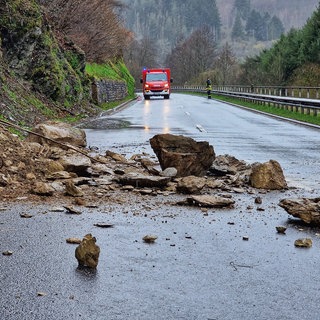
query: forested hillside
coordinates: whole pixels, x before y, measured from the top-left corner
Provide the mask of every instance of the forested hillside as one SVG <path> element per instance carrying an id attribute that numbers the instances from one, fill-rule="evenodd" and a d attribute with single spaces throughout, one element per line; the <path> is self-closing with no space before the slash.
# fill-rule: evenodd
<path id="1" fill-rule="evenodd" d="M 319 86 L 320 76 L 320 23 L 320 4 L 318 9 L 314 12 L 303 28 L 299 29 L 293 29 L 287 34 L 282 36 L 280 40 L 275 43 L 270 49 L 262 51 L 260 55 L 246 59 L 245 63 L 242 66 L 242 83 L 250 84 L 256 84 L 291 85 L 314 86 Z"/>
<path id="2" fill-rule="evenodd" d="M 280 69 L 279 64 L 288 62 L 268 53 L 268 59 L 273 60 L 273 65 L 265 63 L 263 68 L 259 65 L 260 71 L 264 68 L 273 68 L 272 72 L 259 72 L 250 67 L 256 66 L 255 57 L 273 47 L 282 37 L 294 28 L 298 29 L 303 27 L 317 8 L 318 0 L 309 0 L 305 1 L 297 0 L 216 0 L 207 1 L 179 0 L 163 0 L 158 2 L 145 0 L 122 0 L 126 5 L 124 12 L 124 20 L 128 29 L 134 31 L 134 39 L 125 54 L 125 58 L 130 69 L 136 80 L 140 77 L 141 68 L 145 66 L 166 66 L 171 67 L 177 84 L 194 83 L 202 83 L 208 75 L 217 83 L 259 83 L 285 83 L 289 81 L 289 77 L 287 73 Z M 288 60 L 293 60 L 282 52 L 280 56 L 286 56 Z M 244 62 L 246 71 L 241 67 Z M 278 60 L 278 66 L 274 65 Z M 298 46 L 294 49 L 299 51 Z"/>
<path id="3" fill-rule="evenodd" d="M 316 8 L 319 2 L 318 0 L 252 0 L 250 1 L 251 7 L 259 12 L 266 12 L 272 15 L 276 15 L 282 22 L 285 28 L 285 31 L 289 31 L 292 27 L 297 28 L 301 27 L 305 24 L 307 19 Z M 225 28 L 230 28 L 230 22 L 233 21 L 234 17 L 233 7 L 236 0 L 216 0 L 220 12 L 222 23 L 227 27 Z M 248 0 L 241 0 L 238 2 L 245 2 Z"/>
<path id="4" fill-rule="evenodd" d="M 197 1 L 189 0 L 164 0 L 160 1 L 138 0 L 122 0 L 128 6 L 124 13 L 124 18 L 127 28 L 135 33 L 136 38 L 155 42 L 157 49 L 157 62 L 161 64 L 167 54 L 182 38 L 186 38 L 197 28 L 204 25 L 210 26 L 214 34 L 214 41 L 219 45 L 224 45 L 227 41 L 234 50 L 237 57 L 241 58 L 258 53 L 263 49 L 271 46 L 271 41 L 278 39 L 283 32 L 287 32 L 293 27 L 298 28 L 304 25 L 307 19 L 316 8 L 319 0 L 309 0 L 305 1 L 297 0 L 215 0 L 207 1 L 201 0 Z"/>

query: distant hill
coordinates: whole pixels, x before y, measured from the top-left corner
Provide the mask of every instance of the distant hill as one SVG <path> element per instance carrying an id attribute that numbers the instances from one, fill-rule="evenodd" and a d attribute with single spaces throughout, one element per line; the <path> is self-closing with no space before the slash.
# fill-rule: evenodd
<path id="1" fill-rule="evenodd" d="M 316 9 L 319 3 L 319 0 L 255 0 L 251 0 L 251 7 L 261 12 L 267 12 L 271 15 L 275 14 L 280 18 L 285 28 L 287 32 L 292 28 L 299 28 L 303 26 L 311 15 Z M 235 0 L 216 0 L 220 13 L 222 22 L 224 26 L 228 27 L 228 25 L 232 19 L 232 11 Z"/>
<path id="2" fill-rule="evenodd" d="M 226 0 L 196 1 L 192 0 L 163 0 L 159 1 L 141 0 L 122 0 L 123 3 L 127 5 L 124 20 L 128 29 L 134 32 L 138 40 L 147 37 L 155 41 L 160 55 L 160 61 L 164 59 L 165 55 L 173 48 L 181 37 L 186 37 L 202 23 L 206 23 L 212 26 L 217 37 L 217 43 L 221 45 L 226 42 L 230 43 L 235 55 L 240 59 L 249 56 L 258 54 L 262 50 L 271 46 L 273 41 L 258 41 L 255 39 L 243 39 L 235 41 L 231 36 L 236 17 L 236 13 L 234 9 L 236 1 L 249 3 L 250 9 L 259 12 L 262 16 L 267 13 L 270 17 L 275 16 L 282 22 L 285 32 L 287 32 L 292 28 L 301 28 L 316 9 L 320 0 Z M 246 21 L 242 21 L 244 29 Z"/>

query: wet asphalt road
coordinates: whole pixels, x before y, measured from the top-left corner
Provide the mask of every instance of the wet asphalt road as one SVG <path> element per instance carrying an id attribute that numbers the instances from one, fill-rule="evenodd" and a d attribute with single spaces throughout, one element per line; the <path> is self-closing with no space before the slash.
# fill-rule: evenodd
<path id="1" fill-rule="evenodd" d="M 100 147 L 101 151 L 109 149 L 128 155 L 143 151 L 153 154 L 148 140 L 156 134 L 163 133 L 169 133 L 189 136 L 199 141 L 208 141 L 214 148 L 216 155 L 230 154 L 239 159 L 250 162 L 264 162 L 270 159 L 279 161 L 289 181 L 293 180 L 294 187 L 301 184 L 305 187 L 320 188 L 319 175 L 320 177 L 320 129 L 308 128 L 244 110 L 212 100 L 194 96 L 176 94 L 172 94 L 170 100 L 157 99 L 148 101 L 142 99 L 128 108 L 119 113 L 101 119 L 95 126 L 102 126 L 101 130 L 87 130 L 88 144 Z M 119 121 L 120 125 L 123 121 L 132 124 L 126 129 L 104 129 L 112 121 Z"/>
<path id="2" fill-rule="evenodd" d="M 209 209 L 207 213 L 197 208 L 173 206 L 171 197 L 136 197 L 128 193 L 128 205 L 106 204 L 97 208 L 82 208 L 82 215 L 69 215 L 63 212 L 52 212 L 48 206 L 15 205 L 2 203 L 0 213 L 0 251 L 13 250 L 12 256 L 0 256 L 1 301 L 0 319 L 202 319 L 319 319 L 319 296 L 320 230 L 297 224 L 276 204 L 284 197 L 318 196 L 318 163 L 319 131 L 279 121 L 202 98 L 174 94 L 170 100 L 141 101 L 107 119 L 130 121 L 132 125 L 127 129 L 87 130 L 89 144 L 127 154 L 151 152 L 147 140 L 156 133 L 167 132 L 187 135 L 199 140 L 207 140 L 213 145 L 217 154 L 227 153 L 250 162 L 274 159 L 280 162 L 293 189 L 283 192 L 271 192 L 259 194 L 263 200 L 262 205 L 256 205 L 253 200 L 257 195 L 233 194 L 236 204 L 234 209 Z M 64 242 L 67 237 L 82 237 L 87 233 L 93 233 L 101 250 L 99 265 L 95 272 L 78 269 L 74 254 L 75 246 Z M 294 248 L 294 239 L 312 237 L 313 247 L 309 249 Z M 159 236 L 155 244 L 143 244 L 142 237 L 150 233 Z M 98 222 L 114 223 L 114 228 L 103 229 L 93 226 Z M 286 235 L 277 234 L 275 228 L 278 224 L 288 226 Z M 32 213 L 33 218 L 21 219 L 19 213 Z M 44 292 L 45 296 L 38 296 L 37 292 Z M 249 241 L 242 240 L 245 235 Z"/>

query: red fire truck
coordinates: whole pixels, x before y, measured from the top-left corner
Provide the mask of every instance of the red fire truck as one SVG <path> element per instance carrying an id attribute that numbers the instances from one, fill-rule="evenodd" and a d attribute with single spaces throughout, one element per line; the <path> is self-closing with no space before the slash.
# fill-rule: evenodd
<path id="1" fill-rule="evenodd" d="M 146 100 L 149 100 L 151 96 L 163 96 L 165 100 L 170 98 L 170 83 L 172 83 L 172 80 L 170 76 L 170 69 L 166 68 L 160 69 L 149 69 L 145 68 L 142 72 L 142 78 L 139 80 L 142 84 L 143 95 Z"/>

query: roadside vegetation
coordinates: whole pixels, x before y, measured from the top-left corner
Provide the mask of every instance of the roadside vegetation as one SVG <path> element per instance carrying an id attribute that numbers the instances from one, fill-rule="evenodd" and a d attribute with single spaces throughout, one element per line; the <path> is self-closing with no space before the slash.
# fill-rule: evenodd
<path id="1" fill-rule="evenodd" d="M 240 99 L 220 95 L 212 94 L 212 98 L 231 104 L 245 107 L 251 109 L 259 111 L 278 116 L 282 117 L 312 124 L 316 125 L 320 125 L 320 114 L 315 116 L 313 115 L 303 114 L 299 111 L 292 111 L 274 106 L 270 105 L 255 104 L 255 103 L 244 101 Z"/>

